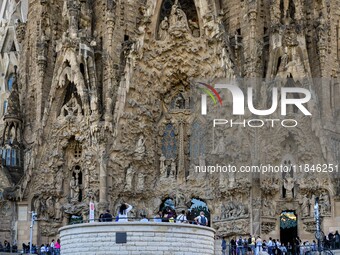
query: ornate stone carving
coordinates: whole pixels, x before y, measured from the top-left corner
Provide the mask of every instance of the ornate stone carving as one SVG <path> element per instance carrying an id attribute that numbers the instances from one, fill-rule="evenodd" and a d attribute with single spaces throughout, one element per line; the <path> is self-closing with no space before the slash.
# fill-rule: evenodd
<path id="1" fill-rule="evenodd" d="M 332 195 L 340 184 L 314 175 L 284 177 L 280 174 L 258 178 L 257 174 L 195 172 L 196 165 L 202 168 L 214 165 L 255 166 L 280 163 L 284 154 L 292 153 L 300 165 L 335 161 L 337 148 L 329 145 L 329 137 L 337 137 L 336 105 L 328 100 L 329 95 L 337 92 L 322 88 L 308 79 L 312 74 L 324 77 L 334 72 L 335 80 L 339 67 L 335 52 L 335 37 L 330 35 L 330 21 L 334 20 L 330 3 L 317 1 L 311 6 L 300 0 L 272 1 L 269 8 L 254 1 L 241 1 L 239 6 L 229 5 L 224 1 L 171 1 L 164 8 L 156 1 L 105 1 L 65 0 L 63 5 L 58 1 L 44 1 L 30 5 L 30 13 L 34 13 L 26 23 L 17 23 L 18 42 L 13 39 L 10 21 L 1 21 L 0 34 L 7 40 L 2 40 L 0 61 L 7 67 L 0 67 L 4 82 L 18 64 L 18 93 L 12 95 L 21 101 L 8 109 L 21 116 L 23 125 L 13 125 L 13 129 L 22 130 L 18 135 L 25 143 L 23 176 L 14 186 L 3 167 L 0 177 L 0 189 L 4 191 L 4 198 L 14 203 L 20 200 L 39 213 L 38 233 L 42 233 L 39 243 L 55 238 L 53 229 L 63 225 L 71 215 L 83 216 L 86 221 L 90 199 L 96 204 L 97 210 L 112 209 L 125 200 L 139 211 L 156 211 L 168 196 L 176 198 L 175 209 L 189 209 L 191 198 L 200 198 L 208 204 L 212 226 L 217 229 L 217 234 L 226 236 L 268 233 L 275 229 L 279 215 L 283 210 L 295 210 L 306 229 L 312 229 L 310 221 L 315 196 L 319 196 L 321 215 L 333 221 L 332 207 L 334 200 Z M 251 128 L 238 125 L 213 133 L 210 123 L 200 111 L 196 112 L 196 98 L 191 94 L 193 82 L 204 77 L 217 79 L 205 81 L 213 86 L 218 82 L 235 77 L 263 77 L 253 84 L 256 107 L 265 109 L 271 102 L 271 88 L 292 86 L 308 88 L 318 100 L 310 100 L 313 119 L 293 114 L 299 123 L 297 128 L 268 127 Z M 192 150 L 193 125 L 197 122 L 202 123 L 197 130 L 204 130 L 196 138 L 197 151 Z M 232 112 L 232 98 L 226 95 L 223 98 L 223 111 Z M 213 102 L 208 101 L 209 115 L 218 111 Z M 20 48 L 15 54 L 7 49 L 13 47 L 7 41 Z M 239 121 L 247 120 L 251 117 L 247 112 Z M 247 88 L 247 83 L 239 82 L 241 89 Z M 287 83 L 292 75 L 295 84 Z M 285 194 L 288 199 L 281 199 L 281 194 Z M 265 31 L 258 33 L 257 26 Z M 322 126 L 317 117 L 322 116 Z M 235 9 L 240 14 L 234 17 Z M 0 229 L 0 240 L 4 238 Z"/>
<path id="2" fill-rule="evenodd" d="M 316 228 L 315 220 L 314 218 L 311 218 L 303 220 L 304 230 L 310 233 L 315 234 Z"/>
<path id="3" fill-rule="evenodd" d="M 248 215 L 248 206 L 243 203 L 240 201 L 231 201 L 225 204 L 222 204 L 221 209 L 221 215 L 220 219 L 223 220 L 228 220 L 240 218 L 244 217 Z"/>
<path id="4" fill-rule="evenodd" d="M 125 182 L 125 190 L 131 190 L 133 186 L 133 180 L 135 172 L 135 171 L 131 164 L 126 171 Z"/>
<path id="5" fill-rule="evenodd" d="M 182 36 L 190 31 L 186 15 L 183 10 L 179 7 L 178 2 L 178 0 L 176 0 L 175 4 L 172 7 L 169 20 L 169 27 L 168 31 L 170 35 L 176 38 L 182 37 Z"/>
<path id="6" fill-rule="evenodd" d="M 303 196 L 302 203 L 301 207 L 302 217 L 309 217 L 310 215 L 310 210 L 311 212 L 310 206 L 311 202 L 310 204 L 310 199 L 308 198 L 306 194 L 304 195 Z"/>
<path id="7" fill-rule="evenodd" d="M 262 213 L 263 216 L 267 216 L 274 217 L 276 216 L 276 203 L 273 198 L 269 197 L 265 197 L 263 200 Z"/>
<path id="8" fill-rule="evenodd" d="M 293 193 L 293 189 L 295 184 L 295 179 L 290 176 L 287 176 L 284 180 L 284 187 L 286 191 L 286 198 L 289 199 L 293 199 L 294 195 Z"/>
<path id="9" fill-rule="evenodd" d="M 320 214 L 324 216 L 329 215 L 331 213 L 331 209 L 330 198 L 327 191 L 323 191 L 325 192 L 322 192 L 319 198 L 320 210 Z"/>
<path id="10" fill-rule="evenodd" d="M 261 225 L 261 231 L 266 234 L 267 234 L 275 230 L 276 224 L 275 222 L 262 222 Z"/>
<path id="11" fill-rule="evenodd" d="M 146 150 L 145 147 L 145 139 L 143 135 L 140 135 L 138 141 L 136 145 L 135 153 L 135 157 L 137 160 L 141 160 L 142 159 L 144 155 Z"/>
<path id="12" fill-rule="evenodd" d="M 227 237 L 231 237 L 237 235 L 245 235 L 249 233 L 249 221 L 245 219 L 239 219 L 239 220 L 223 222 L 216 222 L 215 225 L 216 230 L 222 235 Z"/>

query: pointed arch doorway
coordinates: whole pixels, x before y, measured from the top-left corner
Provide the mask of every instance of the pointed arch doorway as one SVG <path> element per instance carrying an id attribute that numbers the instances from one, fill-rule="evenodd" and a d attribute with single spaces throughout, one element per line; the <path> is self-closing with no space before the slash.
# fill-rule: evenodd
<path id="1" fill-rule="evenodd" d="M 296 214 L 295 211 L 291 211 L 287 210 L 288 211 L 283 211 L 280 215 L 280 239 L 281 243 L 287 245 L 288 241 L 292 246 L 294 243 L 294 241 L 298 235 L 298 219 Z"/>

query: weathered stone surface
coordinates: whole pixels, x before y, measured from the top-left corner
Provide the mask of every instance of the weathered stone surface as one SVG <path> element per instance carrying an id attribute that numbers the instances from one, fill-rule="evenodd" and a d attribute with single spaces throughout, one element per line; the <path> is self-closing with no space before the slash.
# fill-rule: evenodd
<path id="1" fill-rule="evenodd" d="M 91 223 L 64 227 L 60 229 L 60 234 L 62 246 L 61 250 L 62 254 L 93 254 L 95 249 L 95 254 L 144 254 L 183 254 L 188 255 L 200 253 L 201 254 L 214 254 L 214 237 L 215 231 L 210 228 L 188 224 L 157 223 L 149 222 L 144 223 L 134 222 L 125 223 L 120 222 L 116 223 Z M 125 243 L 116 243 L 116 237 L 117 233 L 126 233 L 127 238 Z"/>
<path id="2" fill-rule="evenodd" d="M 172 198 L 178 211 L 190 208 L 192 198 L 198 198 L 206 202 L 210 212 L 210 224 L 217 230 L 217 234 L 229 237 L 238 235 L 261 234 L 279 238 L 279 217 L 282 211 L 291 210 L 297 212 L 299 234 L 302 239 L 311 239 L 314 227 L 312 223 L 314 198 L 319 196 L 324 232 L 340 226 L 339 213 L 335 209 L 340 197 L 340 175 L 334 172 L 322 174 L 309 172 L 291 176 L 280 174 L 194 174 L 194 165 L 206 166 L 216 161 L 237 166 L 326 164 L 339 164 L 340 139 L 339 68 L 340 48 L 339 27 L 339 0 L 317 1 L 240 1 L 236 0 L 220 1 L 201 0 L 181 1 L 100 1 L 68 0 L 30 1 L 28 19 L 12 27 L 12 39 L 16 30 L 17 61 L 8 61 L 13 58 L 4 36 L 9 30 L 5 26 L 1 28 L 0 45 L 6 45 L 6 54 L 1 53 L 1 70 L 6 70 L 2 63 L 11 63 L 9 73 L 14 72 L 14 62 L 18 67 L 18 95 L 8 108 L 16 110 L 16 118 L 5 118 L 3 128 L 15 129 L 20 140 L 22 168 L 14 174 L 20 177 L 14 183 L 4 167 L 0 174 L 0 192 L 8 188 L 11 201 L 0 201 L 0 215 L 7 215 L 20 202 L 38 213 L 38 222 L 34 242 L 44 243 L 57 236 L 57 229 L 67 224 L 74 215 L 88 220 L 88 203 L 94 201 L 96 208 L 96 218 L 107 207 L 116 214 L 118 206 L 125 201 L 135 206 L 131 216 L 139 216 L 142 211 L 152 216 L 167 198 Z M 271 102 L 271 91 L 273 87 L 283 88 L 289 86 L 301 87 L 311 90 L 313 99 L 308 105 L 313 117 L 305 116 L 290 107 L 286 117 L 296 119 L 300 124 L 295 128 L 238 128 L 213 131 L 191 107 L 190 86 L 195 79 L 207 79 L 209 83 L 225 79 L 252 78 L 257 107 L 267 109 Z M 11 241 L 28 242 L 28 234 L 19 236 L 14 229 L 26 229 L 27 222 L 19 222 L 15 213 L 4 228 L 11 228 Z M 204 135 L 208 139 L 214 135 L 221 137 L 217 142 L 205 141 L 201 132 L 198 153 L 190 148 L 196 131 L 205 129 L 211 132 Z M 232 110 L 231 98 L 223 98 L 227 109 Z M 281 119 L 280 113 L 273 113 L 272 118 Z M 7 82 L 0 75 L 0 83 Z M 252 118 L 248 111 L 244 118 Z"/>

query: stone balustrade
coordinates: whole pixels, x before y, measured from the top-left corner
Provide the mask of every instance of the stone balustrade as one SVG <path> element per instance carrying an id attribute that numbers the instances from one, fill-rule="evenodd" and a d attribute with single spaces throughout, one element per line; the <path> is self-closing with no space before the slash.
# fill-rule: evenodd
<path id="1" fill-rule="evenodd" d="M 63 227 L 59 229 L 61 242 L 61 255 L 68 255 L 85 254 L 92 255 L 116 254 L 123 255 L 198 255 L 210 255 L 214 254 L 214 240 L 215 230 L 211 228 L 189 224 L 164 223 L 148 222 L 103 222 L 101 223 L 88 223 L 71 225 Z"/>

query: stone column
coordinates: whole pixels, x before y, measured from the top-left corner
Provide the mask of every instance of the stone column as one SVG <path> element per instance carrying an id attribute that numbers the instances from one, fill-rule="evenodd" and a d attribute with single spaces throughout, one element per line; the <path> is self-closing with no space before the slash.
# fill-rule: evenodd
<path id="1" fill-rule="evenodd" d="M 106 104 L 105 109 L 105 126 L 110 128 L 111 129 L 113 117 L 112 114 L 113 101 L 112 99 L 113 95 L 113 91 L 112 91 L 114 76 L 115 76 L 112 64 L 112 55 L 110 51 L 109 56 L 110 56 L 107 61 L 106 66 L 107 64 L 106 79 L 106 84 L 105 90 L 106 98 L 104 99 Z M 112 15 L 108 13 L 107 21 L 106 21 L 108 36 L 107 34 L 108 42 L 108 46 L 111 52 L 113 49 L 113 43 L 114 23 L 114 19 Z"/>
<path id="2" fill-rule="evenodd" d="M 256 54 L 257 46 L 256 39 L 255 34 L 256 36 L 256 29 L 257 13 L 256 9 L 252 8 L 252 5 L 251 8 L 248 13 L 249 22 L 250 26 L 249 47 L 249 53 L 247 54 L 250 54 L 248 62 L 249 60 L 250 62 L 249 67 L 250 69 L 248 73 L 249 75 L 249 77 L 256 77 L 256 61 L 257 63 Z"/>
<path id="3" fill-rule="evenodd" d="M 78 34 L 78 29 L 79 29 L 78 25 L 79 21 L 79 10 L 80 12 L 79 6 L 75 5 L 76 6 L 70 6 L 69 11 L 69 34 L 71 38 L 77 38 Z"/>
<path id="4" fill-rule="evenodd" d="M 106 149 L 104 145 L 102 145 L 100 149 L 101 153 L 100 163 L 99 184 L 99 189 L 100 187 L 99 194 L 99 202 L 105 204 L 107 203 L 107 160 Z"/>
<path id="5" fill-rule="evenodd" d="M 184 121 L 181 119 L 179 122 L 179 143 L 178 160 L 177 177 L 178 183 L 182 183 L 185 182 L 185 173 L 184 154 Z"/>
<path id="6" fill-rule="evenodd" d="M 44 82 L 45 72 L 47 64 L 47 52 L 48 42 L 47 44 L 48 39 L 45 34 L 44 30 L 47 25 L 45 22 L 41 21 L 40 28 L 40 38 L 37 43 L 38 60 L 37 63 L 38 80 L 38 84 L 36 92 L 36 120 L 39 127 L 41 126 L 41 122 L 43 110 L 44 84 L 43 85 Z M 46 3 L 42 3 L 42 7 L 41 14 L 42 16 L 47 13 L 47 10 Z"/>

